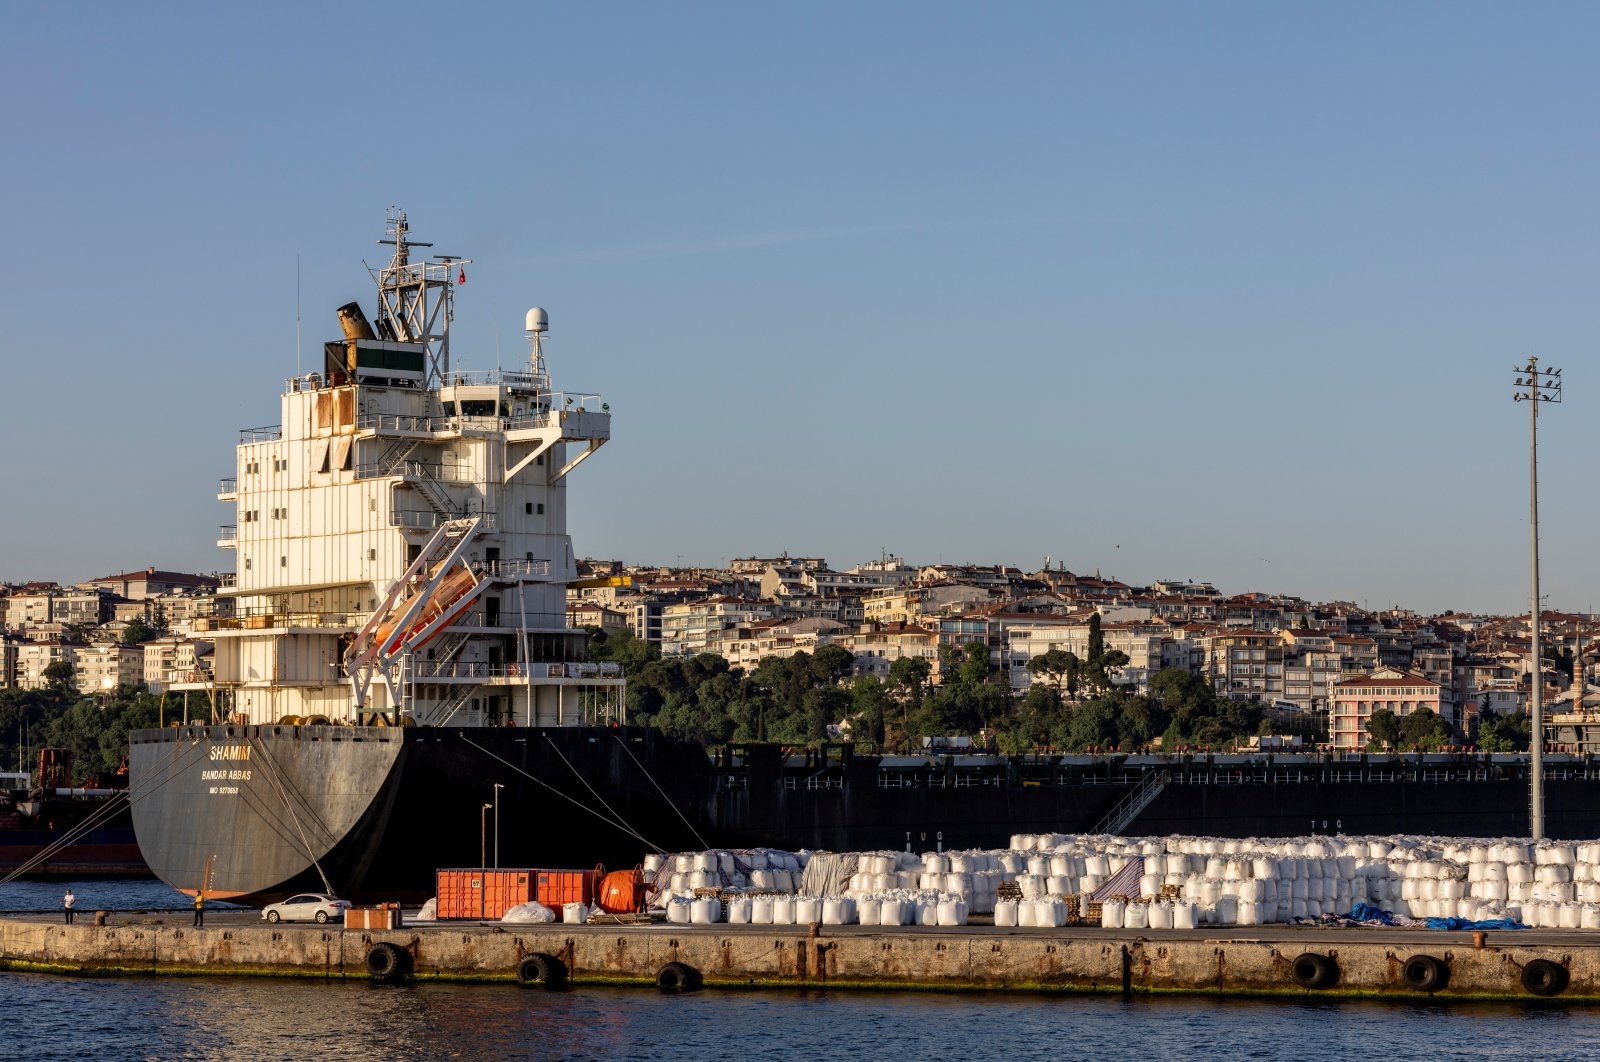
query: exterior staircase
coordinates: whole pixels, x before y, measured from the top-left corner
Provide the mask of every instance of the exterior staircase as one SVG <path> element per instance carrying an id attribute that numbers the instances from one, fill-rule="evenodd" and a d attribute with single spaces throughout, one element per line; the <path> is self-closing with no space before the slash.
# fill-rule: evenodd
<path id="1" fill-rule="evenodd" d="M 1123 835 L 1127 829 L 1137 818 L 1164 790 L 1171 780 L 1170 771 L 1160 770 L 1147 772 L 1133 790 L 1114 806 L 1091 832 L 1098 835 Z"/>

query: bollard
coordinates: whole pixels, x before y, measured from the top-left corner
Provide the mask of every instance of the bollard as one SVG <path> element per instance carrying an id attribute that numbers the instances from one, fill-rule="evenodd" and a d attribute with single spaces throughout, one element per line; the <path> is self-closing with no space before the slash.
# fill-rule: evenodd
<path id="1" fill-rule="evenodd" d="M 102 910 L 95 912 L 94 919 L 94 925 L 98 927 L 103 927 L 107 925 L 108 915 L 107 911 Z"/>

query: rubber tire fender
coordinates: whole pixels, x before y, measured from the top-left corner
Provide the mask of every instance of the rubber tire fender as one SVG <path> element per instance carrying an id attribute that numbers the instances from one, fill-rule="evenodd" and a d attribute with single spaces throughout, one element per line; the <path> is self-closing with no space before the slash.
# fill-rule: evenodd
<path id="1" fill-rule="evenodd" d="M 557 957 L 544 953 L 529 953 L 519 964 L 517 970 L 518 981 L 525 987 L 534 988 L 557 988 L 564 984 L 566 979 L 566 967 Z"/>
<path id="2" fill-rule="evenodd" d="M 692 967 L 680 962 L 669 962 L 658 971 L 655 980 L 656 986 L 664 993 L 677 993 L 691 990 L 697 986 L 699 981 L 698 974 Z"/>
<path id="3" fill-rule="evenodd" d="M 410 953 L 400 946 L 389 942 L 381 942 L 374 945 L 366 955 L 366 966 L 369 974 L 375 981 L 394 981 L 404 976 L 410 970 Z"/>
<path id="4" fill-rule="evenodd" d="M 1308 989 L 1322 989 L 1330 986 L 1337 980 L 1338 970 L 1336 962 L 1329 956 L 1308 952 L 1304 952 L 1292 961 L 1290 968 L 1290 978 L 1300 987 Z"/>
<path id="5" fill-rule="evenodd" d="M 1534 959 L 1524 965 L 1521 972 L 1521 983 L 1525 990 L 1534 995 L 1541 996 L 1552 996 L 1560 994 L 1567 986 L 1568 972 L 1564 966 L 1546 959 Z"/>
<path id="6" fill-rule="evenodd" d="M 1449 967 L 1440 959 L 1424 954 L 1416 954 L 1407 959 L 1401 970 L 1402 980 L 1407 988 L 1421 992 L 1434 992 L 1444 988 L 1448 981 Z"/>

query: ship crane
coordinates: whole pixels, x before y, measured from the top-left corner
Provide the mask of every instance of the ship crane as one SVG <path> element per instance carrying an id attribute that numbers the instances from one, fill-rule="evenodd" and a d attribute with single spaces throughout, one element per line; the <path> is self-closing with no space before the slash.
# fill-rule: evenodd
<path id="1" fill-rule="evenodd" d="M 482 516 L 447 521 L 438 528 L 401 578 L 394 582 L 364 627 L 356 634 L 344 656 L 344 671 L 351 681 L 357 710 L 364 708 L 373 680 L 381 675 L 394 706 L 403 703 L 397 680 L 397 665 L 460 618 L 490 584 L 461 559 L 479 531 Z"/>

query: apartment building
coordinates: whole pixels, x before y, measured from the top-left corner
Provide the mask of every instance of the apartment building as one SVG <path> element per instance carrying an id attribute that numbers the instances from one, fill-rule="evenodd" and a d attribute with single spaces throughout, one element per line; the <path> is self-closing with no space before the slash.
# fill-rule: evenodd
<path id="1" fill-rule="evenodd" d="M 722 596 L 717 596 L 701 600 L 670 605 L 661 610 L 661 647 L 663 655 L 691 655 L 703 652 L 720 652 L 724 634 L 780 615 L 780 606 L 774 602 L 748 601 Z"/>
<path id="2" fill-rule="evenodd" d="M 1239 629 L 1211 635 L 1201 639 L 1207 654 L 1206 672 L 1218 695 L 1234 699 L 1257 699 L 1270 703 L 1282 699 L 1284 692 L 1284 646 L 1278 633 Z"/>
<path id="3" fill-rule="evenodd" d="M 834 637 L 846 628 L 837 622 L 820 618 L 787 619 L 778 617 L 723 633 L 721 653 L 732 668 L 752 671 L 767 657 L 787 658 L 801 652 L 813 653 L 820 647 L 831 643 Z"/>
<path id="4" fill-rule="evenodd" d="M 922 623 L 931 618 L 976 609 L 989 604 L 995 600 L 993 591 L 978 587 L 955 584 L 928 585 L 878 589 L 862 598 L 863 620 L 868 623 Z"/>
<path id="5" fill-rule="evenodd" d="M 41 689 L 49 685 L 45 673 L 52 664 L 64 662 L 73 665 L 76 669 L 78 652 L 82 647 L 56 641 L 21 643 L 18 648 L 16 668 L 17 686 L 26 689 Z"/>
<path id="6" fill-rule="evenodd" d="M 202 680 L 197 667 L 194 643 L 184 638 L 169 637 L 156 639 L 142 644 L 144 682 L 151 692 L 160 693 L 175 683 L 193 683 Z"/>
<path id="7" fill-rule="evenodd" d="M 77 648 L 74 681 L 78 691 L 85 694 L 110 693 L 125 685 L 138 685 L 144 683 L 144 652 L 141 646 L 127 646 L 116 642 Z"/>
<path id="8" fill-rule="evenodd" d="M 162 571 L 150 566 L 146 569 L 114 574 L 87 581 L 85 587 L 97 588 L 126 599 L 139 601 L 159 597 L 166 594 L 189 592 L 213 593 L 219 588 L 220 580 L 214 576 Z"/>
<path id="9" fill-rule="evenodd" d="M 1335 684 L 1333 691 L 1330 730 L 1333 745 L 1337 750 L 1354 751 L 1365 747 L 1370 737 L 1366 726 L 1376 710 L 1386 709 L 1400 718 L 1424 708 L 1440 713 L 1442 686 L 1418 674 L 1391 668 L 1379 668 L 1372 674 L 1344 679 Z"/>
<path id="10" fill-rule="evenodd" d="M 851 651 L 855 658 L 856 673 L 886 680 L 895 661 L 905 657 L 921 658 L 928 661 L 931 668 L 937 669 L 938 649 L 938 634 L 918 625 L 900 623 L 887 624 L 853 633 L 835 635 L 831 642 Z"/>

